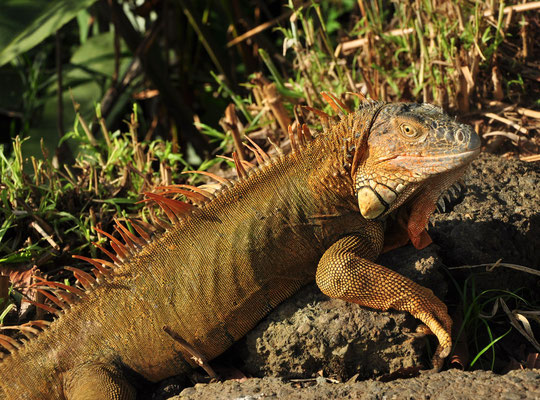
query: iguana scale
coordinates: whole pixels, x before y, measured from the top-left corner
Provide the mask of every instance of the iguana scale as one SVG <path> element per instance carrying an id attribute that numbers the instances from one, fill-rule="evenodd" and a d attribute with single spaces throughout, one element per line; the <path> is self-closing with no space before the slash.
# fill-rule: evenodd
<path id="1" fill-rule="evenodd" d="M 425 324 L 439 339 L 438 358 L 447 357 L 451 346 L 451 321 L 445 305 L 429 290 L 374 262 L 383 249 L 395 247 L 409 240 L 419 249 L 430 242 L 424 228 L 437 200 L 479 152 L 480 139 L 469 126 L 458 123 L 439 108 L 428 104 L 363 102 L 357 111 L 346 113 L 314 138 L 305 126 L 291 136 L 293 152 L 270 159 L 263 151 L 255 150 L 261 165 L 246 170 L 241 163 L 236 163 L 240 176 L 235 182 L 223 181 L 222 189 L 215 194 L 179 186 L 168 187 L 169 192 L 184 193 L 197 205 L 177 201 L 162 193 L 148 195 L 165 210 L 172 223 L 162 232 L 133 221 L 137 236 L 119 223 L 116 228 L 124 243 L 110 235 L 115 254 L 107 251 L 112 260 L 88 259 L 95 267 L 94 276 L 73 268 L 82 288 L 44 281 L 40 285 L 50 289 L 49 297 L 62 311 L 45 306 L 59 315 L 53 322 L 35 321 L 19 327 L 30 339 L 20 342 L 2 335 L 0 342 L 9 352 L 0 364 L 0 399 L 135 399 L 134 378 L 141 377 L 153 382 L 189 371 L 195 365 L 187 348 L 192 348 L 210 361 L 251 330 L 270 310 L 314 279 L 324 294 L 377 309 L 406 310 Z M 385 226 L 393 221 L 392 234 L 384 238 Z M 184 345 L 163 330 L 165 326 L 183 341 Z M 334 106 L 343 105 L 333 97 Z"/>

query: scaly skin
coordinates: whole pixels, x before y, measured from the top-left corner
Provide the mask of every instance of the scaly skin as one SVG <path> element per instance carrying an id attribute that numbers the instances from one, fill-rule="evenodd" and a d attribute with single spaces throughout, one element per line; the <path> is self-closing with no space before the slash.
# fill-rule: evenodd
<path id="1" fill-rule="evenodd" d="M 0 365 L 0 399 L 135 399 L 132 377 L 141 376 L 153 382 L 185 372 L 194 366 L 184 348 L 162 329 L 165 325 L 208 359 L 216 357 L 255 326 L 271 309 L 313 279 L 327 295 L 381 310 L 391 308 L 407 311 L 424 322 L 439 339 L 438 355 L 445 358 L 451 346 L 451 322 L 444 304 L 429 290 L 374 262 L 383 247 L 386 216 L 396 214 L 406 235 L 420 248 L 429 242 L 424 227 L 438 197 L 461 173 L 478 152 L 479 138 L 471 129 L 452 120 L 438 108 L 429 105 L 368 103 L 295 152 L 248 171 L 248 176 L 223 189 L 216 197 L 184 215 L 181 220 L 122 261 L 106 279 L 75 302 L 46 329 L 4 359 Z"/>

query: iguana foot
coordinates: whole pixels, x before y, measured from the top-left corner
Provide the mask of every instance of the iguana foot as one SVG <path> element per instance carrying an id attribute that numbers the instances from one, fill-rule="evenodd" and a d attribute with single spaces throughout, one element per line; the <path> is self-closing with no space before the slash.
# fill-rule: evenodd
<path id="1" fill-rule="evenodd" d="M 431 369 L 435 372 L 439 372 L 442 367 L 444 362 L 444 358 L 448 357 L 449 354 L 446 354 L 446 351 L 450 348 L 443 348 L 440 344 L 436 350 L 434 355 L 432 358 L 432 364 L 433 368 Z M 427 335 L 435 335 L 428 326 L 424 324 L 422 324 L 417 327 L 416 332 L 412 336 L 416 338 L 424 337 Z M 450 320 L 450 325 L 452 322 Z"/>
<path id="2" fill-rule="evenodd" d="M 401 299 L 393 304 L 389 307 L 410 312 L 414 317 L 422 321 L 427 328 L 428 333 L 434 334 L 439 339 L 439 345 L 435 354 L 442 359 L 446 358 L 450 353 L 452 344 L 451 333 L 452 321 L 448 313 L 446 305 L 437 298 L 430 289 L 425 288 L 411 281 L 415 285 L 417 290 L 412 295 L 412 297 Z"/>

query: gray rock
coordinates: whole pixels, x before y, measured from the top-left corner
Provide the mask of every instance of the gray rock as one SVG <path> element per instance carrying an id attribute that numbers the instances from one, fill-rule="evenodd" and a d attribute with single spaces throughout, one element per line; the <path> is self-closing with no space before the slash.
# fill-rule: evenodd
<path id="1" fill-rule="evenodd" d="M 486 371 L 465 372 L 457 370 L 449 370 L 437 374 L 425 375 L 412 379 L 400 379 L 386 383 L 370 380 L 361 382 L 336 384 L 317 379 L 302 384 L 286 382 L 278 378 L 253 378 L 241 383 L 228 381 L 221 383 L 195 386 L 195 391 L 191 388 L 186 389 L 178 396 L 171 399 L 182 400 L 214 399 L 218 400 L 263 399 L 287 399 L 294 400 L 317 399 L 428 399 L 434 400 L 459 399 L 540 399 L 540 370 L 516 370 L 502 376 Z"/>

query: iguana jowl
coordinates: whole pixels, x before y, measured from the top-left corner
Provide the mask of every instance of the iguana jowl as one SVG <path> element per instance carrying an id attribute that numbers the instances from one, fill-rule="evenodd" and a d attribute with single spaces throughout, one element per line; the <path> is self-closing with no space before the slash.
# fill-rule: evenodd
<path id="1" fill-rule="evenodd" d="M 440 194 L 454 182 L 479 151 L 480 139 L 469 126 L 458 123 L 437 107 L 427 104 L 364 102 L 357 111 L 346 114 L 313 139 L 308 129 L 300 129 L 297 137 L 292 137 L 294 152 L 269 160 L 261 151 L 262 165 L 241 172 L 237 182 L 224 182 L 223 188 L 209 199 L 200 190 L 189 195 L 199 203 L 195 207 L 161 195 L 149 195 L 165 210 L 172 222 L 164 232 L 152 234 L 151 227 L 133 223 L 137 236 L 118 223 L 117 230 L 126 243 L 111 239 L 112 261 L 92 260 L 97 279 L 76 269 L 75 274 L 86 289 L 67 288 L 71 292 L 60 291 L 56 283 L 42 282 L 55 292 L 54 302 L 65 310 L 48 326 L 36 321 L 20 328 L 32 338 L 21 342 L 2 336 L 0 342 L 11 351 L 0 364 L 0 399 L 135 399 L 135 391 L 128 378 L 139 375 L 153 382 L 188 371 L 194 365 L 186 348 L 163 330 L 164 325 L 208 359 L 216 357 L 255 326 L 273 308 L 313 279 L 325 294 L 380 310 L 406 310 L 426 324 L 439 340 L 438 357 L 447 357 L 451 344 L 450 330 L 452 322 L 443 303 L 431 291 L 374 262 L 384 247 L 391 248 L 410 240 L 419 248 L 430 243 L 424 228 Z M 394 223 L 385 244 L 385 227 L 390 214 Z M 175 187 L 169 190 L 186 194 L 186 188 Z"/>

